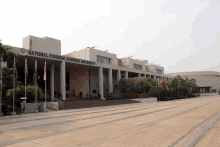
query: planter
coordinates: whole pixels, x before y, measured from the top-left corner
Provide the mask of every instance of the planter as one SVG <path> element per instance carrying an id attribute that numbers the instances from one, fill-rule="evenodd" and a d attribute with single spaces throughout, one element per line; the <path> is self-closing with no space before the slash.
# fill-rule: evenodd
<path id="1" fill-rule="evenodd" d="M 27 113 L 35 113 L 36 107 L 36 103 L 26 103 L 26 109 Z M 39 105 L 37 102 L 37 107 L 38 109 L 38 105 Z"/>

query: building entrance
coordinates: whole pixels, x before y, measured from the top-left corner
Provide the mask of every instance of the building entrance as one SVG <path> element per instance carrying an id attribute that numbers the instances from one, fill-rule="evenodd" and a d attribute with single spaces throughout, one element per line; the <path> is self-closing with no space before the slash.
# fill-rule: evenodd
<path id="1" fill-rule="evenodd" d="M 109 92 L 109 88 L 106 86 L 103 87 L 104 94 L 104 98 L 107 98 Z"/>

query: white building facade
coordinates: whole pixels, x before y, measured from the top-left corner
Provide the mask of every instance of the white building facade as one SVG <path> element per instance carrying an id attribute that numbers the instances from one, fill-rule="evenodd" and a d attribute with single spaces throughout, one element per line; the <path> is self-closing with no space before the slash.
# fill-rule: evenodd
<path id="1" fill-rule="evenodd" d="M 111 93 L 116 90 L 115 86 L 121 78 L 143 77 L 147 77 L 152 78 L 156 80 L 165 78 L 169 80 L 173 78 L 173 76 L 164 74 L 164 68 L 160 66 L 154 65 L 149 65 L 147 60 L 138 60 L 127 57 L 129 58 L 118 59 L 116 54 L 110 53 L 106 51 L 103 51 L 88 47 L 82 50 L 74 51 L 70 53 L 65 55 L 61 55 L 61 45 L 60 40 L 54 39 L 48 37 L 40 38 L 32 36 L 29 36 L 23 39 L 23 48 L 12 48 L 14 52 L 22 54 L 21 58 L 21 62 L 20 67 L 23 68 L 25 58 L 29 59 L 28 60 L 28 66 L 31 71 L 34 67 L 34 60 L 37 60 L 38 64 L 40 78 L 38 80 L 38 84 L 43 86 L 41 77 L 42 77 L 41 69 L 43 69 L 44 62 L 47 61 L 48 79 L 48 83 L 47 83 L 50 93 L 51 97 L 53 99 L 55 91 L 61 92 L 63 101 L 64 100 L 65 102 L 67 94 L 71 96 L 73 89 L 76 93 L 76 96 L 80 92 L 82 92 L 83 97 L 92 96 L 97 98 L 99 93 L 102 100 L 107 96 L 108 93 Z M 34 80 L 29 79 L 30 83 Z"/>
<path id="2" fill-rule="evenodd" d="M 179 75 L 183 77 L 183 79 L 186 75 L 189 79 L 195 79 L 196 81 L 197 86 L 201 87 L 200 88 L 200 93 L 206 93 L 214 91 L 219 92 L 220 86 L 220 73 L 215 71 L 193 71 L 191 72 L 182 72 L 172 73 L 168 73 L 168 75 L 175 76 Z"/>

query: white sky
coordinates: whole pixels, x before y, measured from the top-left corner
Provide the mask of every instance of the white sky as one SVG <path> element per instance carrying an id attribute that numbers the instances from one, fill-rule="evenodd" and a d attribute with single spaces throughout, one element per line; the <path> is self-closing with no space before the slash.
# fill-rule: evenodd
<path id="1" fill-rule="evenodd" d="M 68 0 L 50 0 L 0 0 L 0 38 L 2 43 L 13 46 L 22 47 L 23 38 L 29 35 L 40 37 L 48 36 L 52 38 L 61 39 L 61 44 L 62 54 L 65 54 L 82 49 L 87 47 L 98 46 L 97 49 L 104 50 L 109 50 L 109 52 L 117 54 L 118 58 L 132 56 L 136 59 L 147 59 L 149 63 L 154 62 L 164 67 L 165 73 L 191 71 L 201 71 L 205 70 L 214 71 L 220 71 L 220 0 Z"/>

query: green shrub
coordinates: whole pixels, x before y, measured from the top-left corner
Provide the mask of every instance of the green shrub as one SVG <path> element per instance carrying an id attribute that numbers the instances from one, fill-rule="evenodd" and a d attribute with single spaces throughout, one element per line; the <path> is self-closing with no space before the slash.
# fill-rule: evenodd
<path id="1" fill-rule="evenodd" d="M 30 102 L 35 102 L 35 86 L 28 85 L 26 88 L 26 94 L 27 100 L 25 101 Z M 21 85 L 15 88 L 15 95 L 17 99 L 20 99 L 21 97 L 25 97 L 25 87 L 22 85 Z M 13 99 L 13 89 L 10 89 L 8 90 L 6 95 L 8 99 Z M 37 87 L 37 96 L 38 102 L 39 100 L 43 95 L 41 88 Z"/>
<path id="2" fill-rule="evenodd" d="M 110 93 L 108 94 L 108 98 L 106 99 L 113 99 L 118 100 L 116 99 L 121 99 L 121 93 L 119 92 L 113 92 L 115 93 Z"/>

